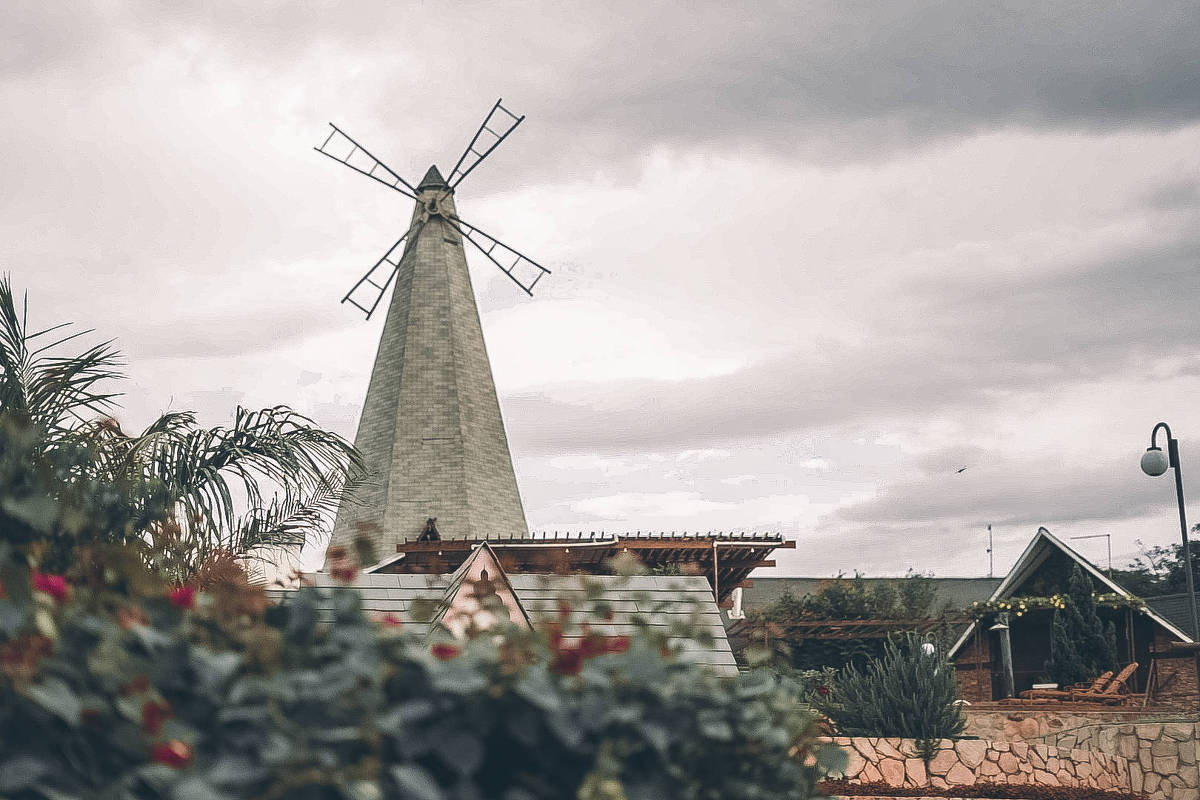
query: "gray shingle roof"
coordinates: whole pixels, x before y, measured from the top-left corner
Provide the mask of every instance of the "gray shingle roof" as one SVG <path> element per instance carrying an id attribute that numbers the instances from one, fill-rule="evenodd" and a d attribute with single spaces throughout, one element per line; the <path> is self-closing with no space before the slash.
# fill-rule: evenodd
<path id="1" fill-rule="evenodd" d="M 1186 593 L 1174 594 L 1145 598 L 1146 604 L 1176 627 L 1185 632 L 1192 631 L 1191 607 Z M 1200 593 L 1197 593 L 1197 600 L 1200 601 Z"/>
<path id="2" fill-rule="evenodd" d="M 705 577 L 613 576 L 571 576 L 536 574 L 515 574 L 507 576 L 515 594 L 534 625 L 557 619 L 559 600 L 564 600 L 572 609 L 568 624 L 588 621 L 593 632 L 608 635 L 630 634 L 636 630 L 635 619 L 667 632 L 672 625 L 692 622 L 713 636 L 710 644 L 672 637 L 672 641 L 681 648 L 681 658 L 706 666 L 720 674 L 736 674 L 737 666 L 710 587 Z M 361 594 L 365 611 L 369 614 L 391 613 L 403 621 L 407 629 L 419 635 L 427 635 L 429 626 L 414 619 L 412 613 L 413 602 L 420 600 L 441 603 L 451 586 L 451 575 L 391 574 L 360 574 L 353 585 Z M 313 573 L 305 576 L 320 588 L 338 585 L 327 573 Z M 597 606 L 610 606 L 614 615 L 610 621 L 601 620 L 592 613 Z M 290 590 L 273 590 L 270 594 L 275 601 L 286 597 Z M 585 583 L 599 588 L 589 599 Z M 327 620 L 332 617 L 331 607 L 320 611 Z"/>
<path id="3" fill-rule="evenodd" d="M 987 600 L 1004 579 L 1000 577 L 990 578 L 940 578 L 928 578 L 935 591 L 934 610 L 939 610 L 944 607 L 955 609 L 969 608 L 973 602 Z M 808 594 L 816 594 L 821 584 L 835 579 L 833 578 L 799 577 L 756 577 L 752 579 L 753 585 L 743 590 L 743 607 L 748 608 L 761 608 L 771 604 L 788 592 L 798 598 Z M 903 578 L 862 578 L 868 584 L 882 581 L 897 581 Z"/>

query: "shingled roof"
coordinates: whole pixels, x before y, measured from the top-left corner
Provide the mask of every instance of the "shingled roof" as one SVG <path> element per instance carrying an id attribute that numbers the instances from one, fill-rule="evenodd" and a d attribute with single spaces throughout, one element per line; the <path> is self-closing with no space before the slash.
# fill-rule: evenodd
<path id="1" fill-rule="evenodd" d="M 571 609 L 568 625 L 589 622 L 591 632 L 608 636 L 634 634 L 637 620 L 667 633 L 680 624 L 693 623 L 713 638 L 707 643 L 672 636 L 671 640 L 681 651 L 680 657 L 724 675 L 736 674 L 737 666 L 708 580 L 700 576 L 665 577 L 644 575 L 632 576 L 597 575 L 501 574 L 489 573 L 489 578 L 511 590 L 519 606 L 520 616 L 514 615 L 516 623 L 537 625 L 559 618 L 559 602 L 564 600 Z M 411 633 L 430 635 L 431 622 L 418 620 L 413 605 L 432 604 L 438 616 L 444 616 L 469 567 L 452 574 L 359 574 L 352 585 L 361 595 L 366 614 L 391 614 L 400 619 Z M 327 573 L 309 573 L 304 577 L 320 589 L 341 585 Z M 334 606 L 331 599 L 319 609 L 323 618 L 332 619 Z M 611 620 L 602 620 L 595 612 L 598 607 L 609 607 L 613 612 Z M 285 598 L 290 590 L 275 590 L 270 593 L 276 601 Z M 475 552 L 486 555 L 485 545 Z"/>

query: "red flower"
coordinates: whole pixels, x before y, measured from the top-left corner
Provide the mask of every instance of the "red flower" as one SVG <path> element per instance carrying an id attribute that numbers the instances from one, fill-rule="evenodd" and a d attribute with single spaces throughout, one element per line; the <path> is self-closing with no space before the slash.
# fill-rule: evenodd
<path id="1" fill-rule="evenodd" d="M 145 731 L 152 734 L 156 734 L 161 730 L 163 722 L 173 715 L 170 705 L 164 701 L 148 700 L 142 705 L 142 726 Z"/>
<path id="2" fill-rule="evenodd" d="M 830 695 L 830 688 L 827 686 L 821 686 L 817 688 L 817 693 L 823 697 Z"/>
<path id="3" fill-rule="evenodd" d="M 561 624 L 557 622 L 551 622 L 546 624 L 546 630 L 550 647 L 556 651 L 560 649 L 563 641 L 564 635 L 563 628 Z"/>
<path id="4" fill-rule="evenodd" d="M 560 675 L 578 675 L 585 659 L 581 649 L 565 649 L 558 652 L 549 664 L 550 671 Z"/>
<path id="5" fill-rule="evenodd" d="M 355 579 L 359 570 L 353 562 L 332 567 L 330 571 L 333 578 L 338 581 L 344 583 L 352 583 Z"/>
<path id="6" fill-rule="evenodd" d="M 431 648 L 432 655 L 439 660 L 446 661 L 456 658 L 461 654 L 461 648 L 455 645 L 444 643 L 436 643 Z"/>
<path id="7" fill-rule="evenodd" d="M 393 613 L 386 613 L 376 618 L 381 625 L 388 627 L 397 628 L 402 627 L 403 621 Z"/>
<path id="8" fill-rule="evenodd" d="M 34 590 L 48 594 L 60 603 L 66 600 L 69 590 L 64 577 L 60 575 L 45 574 L 36 571 L 32 573 L 32 583 Z"/>
<path id="9" fill-rule="evenodd" d="M 184 767 L 192 758 L 192 749 L 187 743 L 174 739 L 166 743 L 156 745 L 151 748 L 150 755 L 152 761 L 172 767 Z"/>
<path id="10" fill-rule="evenodd" d="M 608 651 L 606 638 L 599 635 L 587 635 L 579 642 L 578 649 L 582 658 L 587 659 L 606 653 Z"/>
<path id="11" fill-rule="evenodd" d="M 608 638 L 607 642 L 608 646 L 608 652 L 616 654 L 627 652 L 630 648 L 632 639 L 628 636 L 613 636 Z"/>
<path id="12" fill-rule="evenodd" d="M 196 591 L 191 587 L 185 586 L 181 586 L 169 591 L 168 598 L 171 604 L 182 609 L 189 609 L 194 608 Z"/>

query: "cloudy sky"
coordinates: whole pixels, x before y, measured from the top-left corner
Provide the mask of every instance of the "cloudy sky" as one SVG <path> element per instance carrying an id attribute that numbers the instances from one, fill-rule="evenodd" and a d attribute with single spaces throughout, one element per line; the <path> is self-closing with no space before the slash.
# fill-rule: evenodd
<path id="1" fill-rule="evenodd" d="M 237 406 L 291 405 L 352 438 L 383 317 L 367 322 L 337 300 L 408 224 L 409 202 L 312 152 L 334 120 L 412 181 L 432 163 L 450 167 L 496 96 L 528 119 L 459 189 L 459 213 L 553 269 L 532 301 L 480 258 L 471 267 L 528 519 L 535 530 L 776 530 L 799 540 L 777 572 L 986 575 L 986 525 L 994 525 L 997 571 L 1005 570 L 1040 524 L 1063 537 L 1110 533 L 1115 560 L 1178 538 L 1171 482 L 1143 477 L 1137 463 L 1155 421 L 1169 420 L 1180 438 L 1194 521 L 1200 517 L 1200 9 L 1168 3 L 434 3 L 114 3 L 7 3 L 0 12 L 0 265 L 29 296 L 36 321 L 73 320 L 116 338 L 130 361 L 121 419 L 134 428 L 166 409 L 191 409 L 217 425 Z M 1075 542 L 1103 564 L 1105 541 Z"/>

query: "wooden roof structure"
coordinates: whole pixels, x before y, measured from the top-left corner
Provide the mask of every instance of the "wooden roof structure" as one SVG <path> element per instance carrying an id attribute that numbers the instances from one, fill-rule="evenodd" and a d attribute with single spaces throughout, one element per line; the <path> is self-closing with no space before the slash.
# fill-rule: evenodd
<path id="1" fill-rule="evenodd" d="M 553 534 L 518 540 L 485 540 L 465 538 L 401 542 L 396 547 L 397 553 L 363 571 L 376 574 L 444 574 L 456 571 L 478 546 L 485 543 L 492 549 L 509 575 L 528 573 L 568 575 L 573 574 L 605 575 L 612 572 L 611 561 L 625 554 L 635 557 L 648 569 L 676 566 L 682 574 L 706 577 L 720 607 L 728 607 L 728 600 L 734 589 L 745 586 L 752 569 L 776 565 L 770 555 L 777 549 L 793 549 L 796 543 L 777 534 L 683 533 L 639 533 L 630 534 Z"/>

